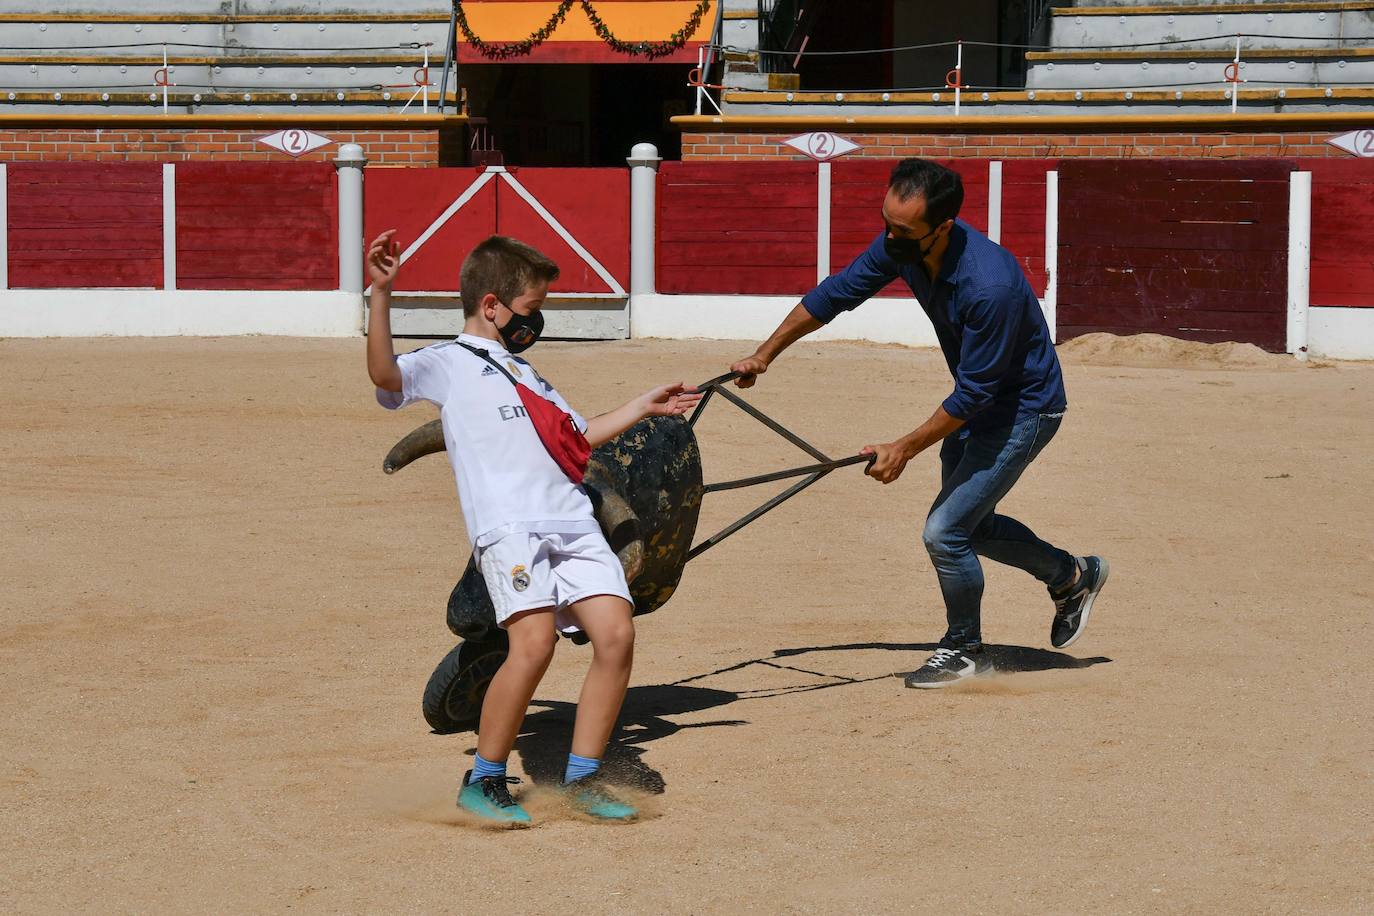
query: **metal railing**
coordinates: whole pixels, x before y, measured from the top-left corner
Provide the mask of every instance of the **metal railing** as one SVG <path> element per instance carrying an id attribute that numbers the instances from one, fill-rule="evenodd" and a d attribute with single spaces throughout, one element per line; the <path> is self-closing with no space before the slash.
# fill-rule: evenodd
<path id="1" fill-rule="evenodd" d="M 792 63 L 788 55 L 794 34 L 798 26 L 802 10 L 800 0 L 758 0 L 758 47 L 761 52 L 758 56 L 758 70 L 765 73 L 792 72 Z"/>
<path id="2" fill-rule="evenodd" d="M 1055 5 L 1053 0 L 1026 0 L 1026 29 L 1025 36 L 1027 44 L 1033 45 L 1047 43 L 1048 35 L 1036 34 L 1043 28 L 1048 32 L 1048 21 L 1050 17 L 1050 9 Z"/>

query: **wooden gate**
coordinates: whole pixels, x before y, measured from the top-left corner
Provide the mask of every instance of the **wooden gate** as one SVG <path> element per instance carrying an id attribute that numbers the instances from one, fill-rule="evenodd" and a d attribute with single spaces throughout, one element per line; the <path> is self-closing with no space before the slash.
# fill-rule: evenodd
<path id="1" fill-rule="evenodd" d="M 1151 332 L 1203 342 L 1244 341 L 1281 353 L 1286 348 L 1289 179 L 1293 164 L 1276 160 L 1235 162 L 1207 161 L 1080 160 L 1063 162 L 1060 167 L 1059 277 L 1057 311 L 1059 341 L 1094 331 L 1128 334 Z"/>
<path id="2" fill-rule="evenodd" d="M 369 169 L 365 181 L 365 237 L 369 240 L 387 229 L 397 228 L 403 264 L 397 286 L 393 330 L 398 335 L 445 336 L 456 334 L 464 322 L 458 295 L 461 262 L 474 245 L 493 233 L 511 236 L 534 246 L 557 262 L 562 270 L 545 311 L 548 337 L 598 339 L 628 337 L 629 227 L 629 175 L 624 168 L 488 168 L 475 171 L 469 168 Z"/>

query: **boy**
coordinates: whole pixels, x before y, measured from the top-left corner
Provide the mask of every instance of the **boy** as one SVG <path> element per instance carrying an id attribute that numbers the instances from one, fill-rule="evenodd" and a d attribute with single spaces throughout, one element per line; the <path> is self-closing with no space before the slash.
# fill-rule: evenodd
<path id="1" fill-rule="evenodd" d="M 558 448 L 541 437 L 524 402 L 533 393 L 565 412 L 592 448 L 611 439 L 645 417 L 684 414 L 701 396 L 679 383 L 661 386 L 587 422 L 517 354 L 535 343 L 544 324 L 540 310 L 559 268 L 536 249 L 510 238 L 492 236 L 474 248 L 461 265 L 460 288 L 466 324 L 457 339 L 395 357 L 389 319 L 391 288 L 399 269 L 398 246 L 390 229 L 370 244 L 367 259 L 371 287 L 367 366 L 381 405 L 392 410 L 423 399 L 440 406 L 443 429 L 468 532 L 500 624 L 509 636 L 509 655 L 491 682 L 483 704 L 475 764 L 464 777 L 457 804 L 481 818 L 513 826 L 530 824 L 529 815 L 509 794 L 506 762 L 535 689 L 551 661 L 558 632 L 586 631 L 594 651 L 578 704 L 570 757 L 562 784 L 572 804 L 593 817 L 616 821 L 632 820 L 637 812 L 597 779 L 600 759 L 619 713 L 631 671 L 634 637 L 631 598 L 621 565 L 602 535 L 586 492 L 550 453 Z"/>

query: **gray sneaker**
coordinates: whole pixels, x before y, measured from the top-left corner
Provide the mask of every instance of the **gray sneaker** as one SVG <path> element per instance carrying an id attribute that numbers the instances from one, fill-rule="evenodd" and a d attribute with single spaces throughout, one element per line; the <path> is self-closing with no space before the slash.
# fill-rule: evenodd
<path id="1" fill-rule="evenodd" d="M 1051 644 L 1056 648 L 1065 648 L 1073 644 L 1081 635 L 1087 624 L 1095 598 L 1107 581 L 1109 570 L 1108 563 L 1100 557 L 1089 556 L 1078 559 L 1080 574 L 1079 579 L 1068 593 L 1058 595 L 1050 591 L 1056 610 L 1051 629 Z"/>
<path id="2" fill-rule="evenodd" d="M 992 670 L 991 664 L 985 660 L 982 650 L 972 651 L 955 650 L 941 647 L 937 649 L 920 668 L 905 677 L 904 682 L 906 687 L 923 689 L 944 687 L 963 680 L 985 674 Z"/>

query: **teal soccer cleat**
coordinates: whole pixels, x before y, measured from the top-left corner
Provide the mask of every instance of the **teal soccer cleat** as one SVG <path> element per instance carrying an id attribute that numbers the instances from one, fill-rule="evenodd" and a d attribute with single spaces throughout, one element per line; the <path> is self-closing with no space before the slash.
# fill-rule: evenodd
<path id="1" fill-rule="evenodd" d="M 635 820 L 638 816 L 638 810 L 613 795 L 597 773 L 562 784 L 561 788 L 574 808 L 584 814 L 597 819 L 616 822 L 627 822 Z"/>
<path id="2" fill-rule="evenodd" d="M 471 769 L 463 776 L 463 785 L 457 799 L 458 807 L 492 823 L 518 827 L 531 826 L 531 817 L 512 797 L 507 786 L 522 782 L 518 777 L 495 776 L 486 777 L 470 783 L 471 773 Z"/>

